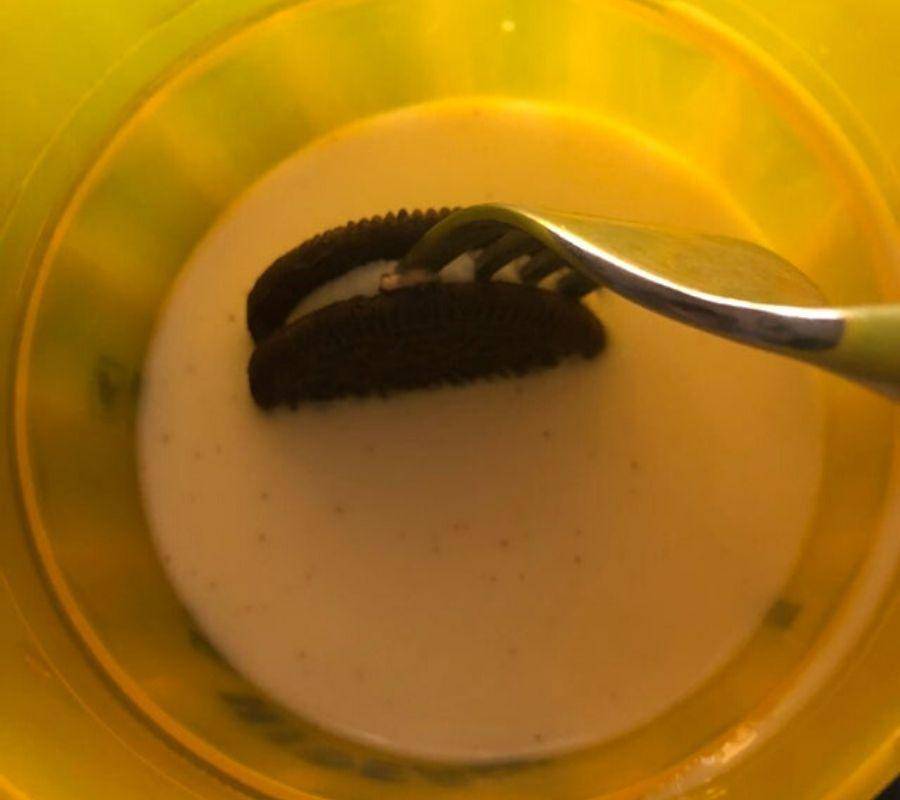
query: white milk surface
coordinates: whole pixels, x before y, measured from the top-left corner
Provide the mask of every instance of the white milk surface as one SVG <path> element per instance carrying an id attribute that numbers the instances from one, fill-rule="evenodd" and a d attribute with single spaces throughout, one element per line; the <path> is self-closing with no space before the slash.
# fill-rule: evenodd
<path id="1" fill-rule="evenodd" d="M 244 370 L 252 347 L 243 321 L 246 291 L 273 258 L 319 230 L 386 210 L 499 200 L 598 213 L 752 237 L 753 233 L 721 192 L 660 152 L 589 119 L 531 106 L 472 100 L 399 111 L 345 129 L 302 150 L 254 186 L 211 231 L 185 267 L 163 311 L 147 358 L 139 430 L 142 487 L 156 545 L 176 590 L 214 645 L 241 671 L 278 701 L 324 727 L 406 753 L 451 760 L 502 759 L 550 754 L 606 740 L 649 721 L 702 684 L 747 641 L 787 579 L 798 557 L 815 499 L 822 448 L 822 404 L 805 368 L 701 334 L 604 294 L 592 305 L 608 327 L 610 345 L 600 357 L 524 378 L 262 413 L 251 402 Z"/>

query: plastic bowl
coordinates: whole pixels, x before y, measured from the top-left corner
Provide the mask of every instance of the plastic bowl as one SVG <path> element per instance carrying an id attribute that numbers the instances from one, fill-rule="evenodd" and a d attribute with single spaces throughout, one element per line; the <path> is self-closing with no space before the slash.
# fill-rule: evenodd
<path id="1" fill-rule="evenodd" d="M 802 265 L 813 257 L 830 296 L 846 302 L 896 296 L 899 277 L 896 166 L 900 96 L 887 77 L 900 37 L 900 10 L 887 4 L 808 4 L 586 0 L 345 0 L 290 3 L 145 1 L 125 7 L 99 2 L 5 9 L 1 79 L 11 131 L 0 167 L 0 355 L 4 366 L 0 409 L 9 457 L 0 464 L 0 709 L 0 790 L 15 798 L 227 797 L 433 798 L 868 798 L 900 768 L 900 585 L 895 568 L 900 546 L 895 410 L 885 402 L 833 379 L 824 382 L 830 413 L 821 500 L 803 557 L 783 595 L 804 612 L 782 605 L 724 671 L 662 717 L 621 739 L 565 757 L 534 763 L 446 765 L 404 759 L 330 736 L 268 700 L 216 655 L 175 598 L 150 546 L 136 482 L 133 428 L 142 358 L 159 303 L 191 249 L 238 194 L 283 158 L 336 127 L 384 111 L 441 98 L 486 95 L 565 105 L 596 115 L 686 160 L 724 187 L 773 246 Z"/>

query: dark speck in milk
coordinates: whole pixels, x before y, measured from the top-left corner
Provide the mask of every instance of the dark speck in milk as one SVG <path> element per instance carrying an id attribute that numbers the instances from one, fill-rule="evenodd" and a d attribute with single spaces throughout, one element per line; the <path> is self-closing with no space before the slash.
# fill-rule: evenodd
<path id="1" fill-rule="evenodd" d="M 468 779 L 465 772 L 461 768 L 449 767 L 438 767 L 427 765 L 419 765 L 414 769 L 425 779 L 437 785 L 445 787 L 452 787 L 459 786 L 466 783 Z"/>
<path id="2" fill-rule="evenodd" d="M 404 780 L 404 771 L 403 767 L 395 763 L 377 760 L 372 760 L 363 763 L 360 768 L 360 774 L 372 779 L 387 782 L 398 782 Z"/>
<path id="3" fill-rule="evenodd" d="M 101 407 L 107 412 L 115 410 L 120 404 L 120 400 L 129 393 L 135 397 L 140 389 L 140 373 L 113 357 L 104 355 L 99 357 L 94 372 L 94 384 Z"/>
<path id="4" fill-rule="evenodd" d="M 778 598 L 772 605 L 766 614 L 765 621 L 772 626 L 784 629 L 788 629 L 793 625 L 801 610 L 801 606 L 795 602 L 782 598 Z"/>
<path id="5" fill-rule="evenodd" d="M 281 745 L 287 745 L 294 744 L 301 741 L 305 738 L 305 734 L 301 731 L 295 728 L 289 727 L 280 727 L 266 732 L 266 738 L 275 743 Z"/>
<path id="6" fill-rule="evenodd" d="M 189 627 L 188 636 L 191 645 L 209 657 L 221 663 L 227 663 L 223 656 L 219 652 L 209 641 L 204 634 L 194 627 Z"/>
<path id="7" fill-rule="evenodd" d="M 347 754 L 331 748 L 321 747 L 317 747 L 302 751 L 303 755 L 306 760 L 319 766 L 326 768 L 338 770 L 346 770 L 355 766 L 355 760 Z"/>
<path id="8" fill-rule="evenodd" d="M 266 724 L 278 722 L 283 718 L 271 705 L 261 698 L 251 694 L 220 691 L 219 696 L 234 712 L 238 717 L 247 722 L 255 724 Z"/>

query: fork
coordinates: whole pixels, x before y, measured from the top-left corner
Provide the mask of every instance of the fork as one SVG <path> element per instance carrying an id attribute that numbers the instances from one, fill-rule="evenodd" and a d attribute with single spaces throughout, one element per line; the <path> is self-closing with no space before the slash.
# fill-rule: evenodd
<path id="1" fill-rule="evenodd" d="M 716 335 L 813 364 L 861 384 L 893 400 L 900 400 L 900 304 L 829 306 L 820 289 L 794 265 L 765 247 L 735 238 L 682 231 L 600 217 L 499 204 L 479 204 L 456 210 L 428 231 L 381 281 L 382 292 L 438 278 L 441 269 L 464 252 L 474 252 L 475 280 L 488 280 L 510 262 L 519 261 L 518 276 L 523 283 L 554 282 L 556 290 L 578 298 L 602 287 L 655 312 Z"/>

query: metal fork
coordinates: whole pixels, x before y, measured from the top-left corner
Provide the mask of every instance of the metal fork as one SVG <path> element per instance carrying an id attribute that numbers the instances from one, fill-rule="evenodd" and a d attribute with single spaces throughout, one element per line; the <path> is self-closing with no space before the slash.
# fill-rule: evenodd
<path id="1" fill-rule="evenodd" d="M 816 365 L 864 385 L 892 399 L 900 400 L 900 305 L 880 304 L 837 307 L 828 305 L 820 290 L 795 266 L 764 247 L 738 239 L 677 231 L 606 218 L 484 203 L 458 210 L 430 229 L 382 281 L 382 291 L 437 278 L 441 269 L 463 252 L 474 251 L 476 280 L 488 280 L 511 261 L 527 257 L 518 269 L 519 279 L 529 284 L 553 279 L 558 290 L 578 298 L 602 286 L 651 310 L 720 336 Z"/>

